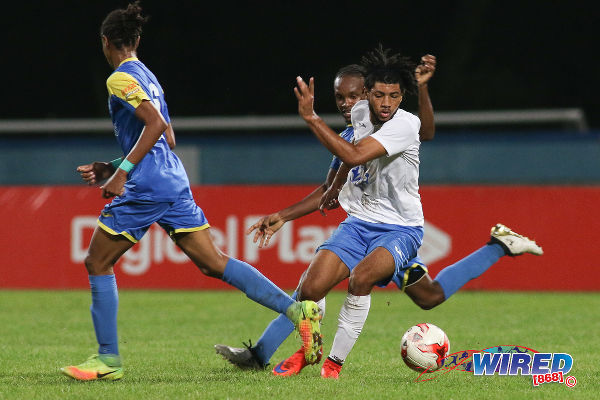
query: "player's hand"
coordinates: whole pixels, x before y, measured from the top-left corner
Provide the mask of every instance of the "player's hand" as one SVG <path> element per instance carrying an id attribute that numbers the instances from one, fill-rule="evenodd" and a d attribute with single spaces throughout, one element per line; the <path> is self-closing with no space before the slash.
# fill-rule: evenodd
<path id="1" fill-rule="evenodd" d="M 340 191 L 341 190 L 331 185 L 321 197 L 319 204 L 319 212 L 324 216 L 326 216 L 325 210 L 329 210 L 334 209 L 339 207 L 338 196 Z"/>
<path id="2" fill-rule="evenodd" d="M 297 86 L 294 88 L 294 92 L 297 98 L 298 102 L 298 110 L 299 114 L 303 119 L 307 120 L 314 116 L 314 78 L 311 77 L 308 86 L 300 76 L 296 77 L 297 82 Z"/>
<path id="3" fill-rule="evenodd" d="M 125 190 L 124 186 L 127 180 L 127 172 L 120 168 L 118 168 L 115 172 L 108 180 L 104 185 L 99 188 L 102 190 L 102 196 L 105 198 L 110 198 L 116 196 L 122 196 Z"/>
<path id="4" fill-rule="evenodd" d="M 78 166 L 76 171 L 80 173 L 82 179 L 89 185 L 93 185 L 103 181 L 109 178 L 113 172 L 113 169 L 110 163 L 104 162 L 92 162 L 94 163 Z"/>
<path id="5" fill-rule="evenodd" d="M 436 67 L 436 57 L 432 55 L 428 54 L 421 58 L 421 62 L 415 70 L 415 77 L 419 86 L 426 84 L 431 78 L 434 75 Z"/>
<path id="6" fill-rule="evenodd" d="M 253 242 L 256 243 L 260 240 L 258 247 L 260 248 L 268 246 L 268 245 L 273 234 L 279 230 L 285 223 L 286 221 L 280 217 L 278 213 L 274 213 L 264 217 L 248 228 L 246 232 L 247 235 L 255 231 Z"/>

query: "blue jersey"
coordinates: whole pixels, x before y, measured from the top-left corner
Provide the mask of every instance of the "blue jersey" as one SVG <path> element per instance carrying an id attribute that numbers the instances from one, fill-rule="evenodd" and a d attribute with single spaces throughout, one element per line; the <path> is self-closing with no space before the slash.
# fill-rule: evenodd
<path id="1" fill-rule="evenodd" d="M 145 124 L 135 116 L 135 109 L 144 101 L 150 101 L 157 108 L 168 124 L 170 120 L 163 90 L 153 73 L 141 62 L 136 58 L 129 58 L 124 60 L 107 80 L 107 86 L 109 94 L 108 104 L 114 128 L 115 136 L 126 156 L 137 142 Z M 192 198 L 189 182 L 183 165 L 179 159 L 171 150 L 163 133 L 154 146 L 134 168 L 128 175 L 124 197 L 131 199 L 147 200 L 160 202 Z"/>
<path id="2" fill-rule="evenodd" d="M 346 141 L 351 143 L 354 135 L 354 129 L 352 125 L 348 125 L 346 129 L 338 135 L 341 137 Z M 330 169 L 338 170 L 342 162 L 341 161 L 337 156 L 333 156 L 333 157 L 332 161 L 330 165 Z"/>

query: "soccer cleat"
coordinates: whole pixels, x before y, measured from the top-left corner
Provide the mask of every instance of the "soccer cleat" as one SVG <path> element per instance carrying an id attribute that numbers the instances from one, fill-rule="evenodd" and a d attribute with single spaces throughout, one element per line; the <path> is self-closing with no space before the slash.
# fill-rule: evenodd
<path id="1" fill-rule="evenodd" d="M 327 358 L 323 364 L 321 371 L 321 377 L 323 378 L 338 379 L 342 368 L 342 365 L 339 364 L 335 362 L 329 358 Z"/>
<path id="2" fill-rule="evenodd" d="M 543 251 L 541 247 L 537 245 L 535 241 L 514 232 L 510 228 L 498 223 L 491 230 L 491 237 L 490 244 L 499 244 L 505 251 L 507 255 L 514 256 L 520 255 L 526 253 L 537 255 L 542 255 Z"/>
<path id="3" fill-rule="evenodd" d="M 320 359 L 320 351 L 322 354 L 322 337 L 320 333 L 320 322 L 322 315 L 319 307 L 314 301 L 306 300 L 308 301 L 297 302 L 291 305 L 285 313 L 294 324 L 300 335 L 303 345 L 304 353 L 307 364 L 316 364 Z"/>
<path id="4" fill-rule="evenodd" d="M 281 376 L 289 376 L 298 374 L 308 363 L 306 362 L 304 348 L 300 348 L 298 351 L 288 358 L 282 361 L 274 367 L 272 371 L 274 375 Z"/>
<path id="5" fill-rule="evenodd" d="M 62 373 L 77 380 L 86 381 L 103 379 L 106 380 L 117 380 L 123 377 L 123 367 L 112 367 L 107 365 L 100 359 L 98 354 L 94 354 L 81 364 L 74 366 L 68 366 L 60 369 Z"/>
<path id="6" fill-rule="evenodd" d="M 265 366 L 255 354 L 252 349 L 252 342 L 248 345 L 244 343 L 245 348 L 237 348 L 219 344 L 214 346 L 216 353 L 221 355 L 226 360 L 232 364 L 242 369 L 264 370 Z"/>

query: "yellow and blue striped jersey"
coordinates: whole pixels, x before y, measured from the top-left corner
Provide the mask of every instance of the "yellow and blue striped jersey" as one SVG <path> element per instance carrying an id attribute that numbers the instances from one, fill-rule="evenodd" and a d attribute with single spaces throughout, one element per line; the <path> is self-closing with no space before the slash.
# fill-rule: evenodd
<path id="1" fill-rule="evenodd" d="M 144 123 L 135 116 L 135 109 L 144 101 L 150 101 L 159 111 L 168 124 L 170 120 L 163 90 L 155 76 L 143 63 L 136 58 L 128 58 L 122 62 L 107 80 L 107 85 L 109 96 L 108 104 L 114 128 L 115 135 L 125 156 L 129 153 L 137 141 L 144 127 Z M 153 147 L 128 175 L 124 197 L 143 200 L 166 201 L 192 197 L 186 172 L 180 160 L 170 149 L 163 132 L 163 134 Z"/>

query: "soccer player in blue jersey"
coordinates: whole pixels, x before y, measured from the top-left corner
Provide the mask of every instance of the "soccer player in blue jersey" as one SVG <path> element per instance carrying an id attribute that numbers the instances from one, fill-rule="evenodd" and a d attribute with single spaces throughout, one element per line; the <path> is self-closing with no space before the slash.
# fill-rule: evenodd
<path id="1" fill-rule="evenodd" d="M 169 233 L 176 243 L 204 274 L 220 279 L 244 292 L 251 299 L 289 318 L 300 332 L 307 362 L 315 362 L 321 347 L 318 306 L 313 301 L 297 302 L 276 286 L 250 265 L 227 256 L 215 246 L 209 233 L 209 224 L 203 212 L 194 202 L 186 173 L 180 160 L 172 151 L 175 141 L 162 88 L 155 76 L 136 56 L 142 27 L 146 20 L 141 14 L 139 3 L 135 1 L 125 9 L 117 9 L 108 14 L 101 26 L 102 48 L 108 62 L 115 70 L 108 79 L 109 107 L 117 140 L 125 155 L 110 163 L 98 162 L 77 167 L 83 179 L 91 185 L 106 180 L 101 189 L 102 197 L 115 199 L 103 209 L 92 237 L 85 263 L 89 276 L 92 298 L 91 312 L 99 348 L 97 353 L 81 364 L 60 368 L 64 374 L 78 380 L 118 380 L 124 375 L 118 347 L 117 326 L 118 293 L 113 267 L 117 260 L 141 238 L 155 221 Z"/>
<path id="2" fill-rule="evenodd" d="M 365 322 L 370 302 L 370 294 L 374 286 L 384 286 L 393 280 L 421 308 L 430 309 L 442 303 L 469 281 L 482 274 L 504 255 L 518 255 L 526 253 L 540 255 L 544 252 L 535 242 L 514 232 L 499 223 L 492 228 L 490 242 L 464 259 L 443 269 L 433 281 L 416 253 L 422 242 L 424 221 L 418 186 L 419 166 L 419 118 L 399 108 L 403 97 L 415 91 L 414 67 L 408 59 L 380 46 L 363 57 L 362 64 L 367 70 L 365 81 L 367 99 L 359 102 L 352 108 L 351 117 L 355 130 L 352 144 L 340 139 L 323 121 L 314 110 L 314 78 L 310 79 L 308 84 L 299 76 L 294 90 L 298 101 L 298 112 L 321 143 L 351 169 L 339 196 L 340 204 L 349 216 L 319 249 L 313 261 L 325 264 L 332 270 L 350 270 L 348 295 L 340 313 L 339 323 L 330 354 L 323 365 L 321 376 L 325 378 L 338 378 L 343 362 L 357 339 Z M 312 263 L 300 289 L 300 298 L 319 298 L 319 278 L 311 276 Z"/>
<path id="3" fill-rule="evenodd" d="M 443 269 L 433 281 L 429 276 L 425 266 L 415 253 L 421 244 L 423 219 L 418 190 L 418 160 L 420 120 L 399 108 L 402 97 L 414 89 L 414 80 L 411 64 L 403 57 L 378 49 L 362 59 L 367 72 L 366 79 L 367 99 L 356 103 L 351 112 L 354 131 L 352 144 L 340 139 L 320 120 L 312 107 L 314 96 L 314 86 L 312 78 L 309 85 L 299 78 L 296 93 L 299 103 L 299 112 L 322 143 L 352 169 L 347 175 L 340 197 L 340 203 L 349 216 L 332 236 L 318 250 L 298 290 L 298 297 L 319 300 L 338 282 L 335 278 L 350 277 L 349 292 L 340 312 L 338 328 L 330 354 L 320 371 L 323 378 L 338 378 L 342 365 L 357 339 L 366 320 L 370 304 L 370 291 L 374 285 L 384 286 L 391 280 L 423 309 L 430 309 L 444 301 L 470 280 L 480 275 L 504 255 L 517 255 L 525 253 L 541 254 L 543 250 L 532 241 L 499 224 L 492 229 L 490 243 L 456 263 Z M 228 360 L 241 367 L 251 367 L 265 360 L 259 357 L 265 353 L 258 345 L 244 353 L 242 348 L 229 352 Z M 307 364 L 296 353 L 274 368 L 274 374 L 285 376 L 299 373 Z M 327 209 L 339 191 L 336 187 L 341 170 L 321 202 Z M 270 342 L 275 341 L 276 333 L 270 333 Z M 277 319 L 262 336 L 268 335 Z"/>
<path id="4" fill-rule="evenodd" d="M 343 184 L 349 170 L 343 166 L 341 160 L 334 154 L 325 182 L 302 200 L 280 211 L 264 217 L 248 229 L 248 235 L 255 230 L 254 242 L 259 242 L 259 247 L 267 246 L 272 235 L 276 232 L 287 222 L 301 217 L 315 211 L 337 207 L 337 193 Z M 294 329 L 284 318 L 276 318 L 267 328 L 254 347 L 248 344 L 247 348 L 237 348 L 224 345 L 215 345 L 216 351 L 233 364 L 245 368 L 263 368 L 277 349 Z M 354 128 L 351 123 L 351 109 L 357 102 L 366 98 L 366 91 L 364 86 L 365 68 L 355 63 L 341 68 L 336 74 L 333 87 L 335 100 L 338 110 L 346 122 L 346 129 L 338 135 L 348 142 L 353 142 Z M 421 141 L 433 140 L 435 132 L 433 109 L 428 90 L 428 83 L 435 71 L 436 59 L 433 55 L 424 55 L 421 60 L 421 64 L 415 69 L 415 75 L 418 82 L 419 103 L 418 112 L 422 125 L 419 133 Z M 281 368 L 281 363 L 273 369 L 273 374 L 285 376 L 298 373 L 307 363 L 299 360 L 300 350 L 291 357 L 296 368 Z M 319 274 L 323 280 L 330 282 L 329 290 L 349 276 L 343 272 L 336 276 L 331 276 L 325 272 Z M 325 307 L 325 295 L 327 290 L 317 303 L 324 313 Z M 335 198 L 328 199 L 324 205 L 325 193 L 336 193 Z M 333 186 L 334 180 L 339 183 Z"/>

